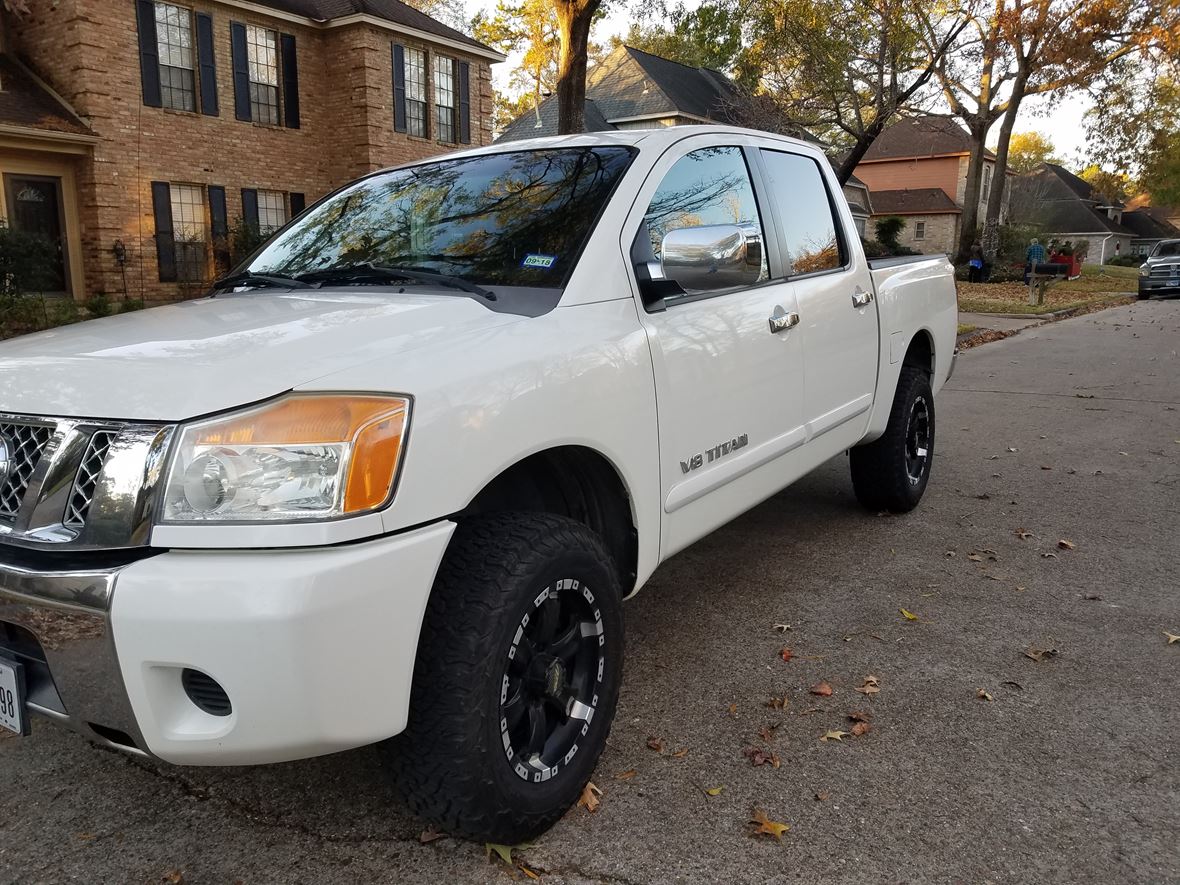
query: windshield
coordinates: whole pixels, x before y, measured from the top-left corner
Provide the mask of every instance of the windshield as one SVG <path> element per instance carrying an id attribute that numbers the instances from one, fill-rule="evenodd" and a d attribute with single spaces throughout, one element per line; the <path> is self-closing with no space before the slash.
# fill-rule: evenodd
<path id="1" fill-rule="evenodd" d="M 563 287 L 607 199 L 633 157 L 630 147 L 588 147 L 521 151 L 443 160 L 367 177 L 327 197 L 277 235 L 245 269 L 252 273 L 292 277 L 336 267 L 369 264 L 440 273 L 485 285 Z"/>
<path id="2" fill-rule="evenodd" d="M 1163 241 L 1157 244 L 1151 254 L 1151 257 L 1173 256 L 1180 255 L 1180 240 L 1172 240 L 1168 241 Z"/>

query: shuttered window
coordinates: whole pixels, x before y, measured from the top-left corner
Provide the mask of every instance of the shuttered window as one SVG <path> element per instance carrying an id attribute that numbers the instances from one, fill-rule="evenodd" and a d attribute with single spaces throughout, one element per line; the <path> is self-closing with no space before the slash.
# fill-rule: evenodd
<path id="1" fill-rule="evenodd" d="M 200 282 L 206 280 L 209 234 L 204 189 L 199 185 L 171 183 L 170 196 L 177 279 L 183 282 Z"/>
<path id="2" fill-rule="evenodd" d="M 196 102 L 193 27 L 192 10 L 169 3 L 155 2 L 154 7 L 155 27 L 159 69 L 160 99 L 163 107 L 195 112 Z"/>
<path id="3" fill-rule="evenodd" d="M 284 193 L 279 191 L 257 190 L 258 229 L 263 236 L 268 236 L 283 226 L 288 221 Z"/>
<path id="4" fill-rule="evenodd" d="M 434 58 L 435 102 L 435 130 L 439 141 L 454 143 L 456 139 L 455 124 L 456 116 L 455 63 L 453 59 L 437 54 Z"/>
<path id="5" fill-rule="evenodd" d="M 249 85 L 250 117 L 253 121 L 275 125 L 279 124 L 279 72 L 278 35 L 275 31 L 249 25 L 245 27 Z"/>

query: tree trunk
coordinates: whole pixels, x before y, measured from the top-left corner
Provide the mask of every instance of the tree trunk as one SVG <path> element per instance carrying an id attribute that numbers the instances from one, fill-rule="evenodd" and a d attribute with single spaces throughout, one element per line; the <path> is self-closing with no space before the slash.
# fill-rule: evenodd
<path id="1" fill-rule="evenodd" d="M 999 235 L 1000 215 L 1007 184 L 1006 179 L 1007 163 L 1010 141 L 1020 105 L 1024 95 L 1026 79 L 1018 77 L 1013 86 L 1013 91 L 1001 125 L 992 180 L 992 186 L 988 198 L 983 229 L 982 243 L 985 259 L 989 264 L 994 263 L 999 249 Z"/>
<path id="2" fill-rule="evenodd" d="M 978 224 L 978 207 L 985 149 L 985 141 L 990 122 L 985 118 L 975 117 L 966 121 L 971 135 L 972 145 L 966 180 L 961 226 L 956 262 L 961 263 L 967 260 L 971 247 L 975 241 L 976 228 Z"/>
<path id="3" fill-rule="evenodd" d="M 594 15 L 602 0 L 554 0 L 559 26 L 560 48 L 557 79 L 558 134 L 580 133 L 584 131 L 584 116 L 589 35 Z"/>
<path id="4" fill-rule="evenodd" d="M 842 185 L 846 184 L 849 179 L 853 174 L 856 167 L 873 143 L 883 130 L 890 117 L 879 114 L 875 120 L 865 129 L 842 163 L 837 172 L 838 181 Z"/>

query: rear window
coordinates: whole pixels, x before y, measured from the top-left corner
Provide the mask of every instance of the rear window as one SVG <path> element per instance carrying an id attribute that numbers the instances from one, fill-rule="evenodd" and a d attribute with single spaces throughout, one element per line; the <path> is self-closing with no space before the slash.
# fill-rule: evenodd
<path id="1" fill-rule="evenodd" d="M 246 267 L 253 273 L 293 276 L 341 265 L 369 263 L 419 269 L 461 277 L 477 284 L 540 287 L 564 286 L 604 206 L 634 155 L 627 147 L 588 147 L 519 151 L 437 161 L 367 177 L 327 197 L 277 235 Z"/>

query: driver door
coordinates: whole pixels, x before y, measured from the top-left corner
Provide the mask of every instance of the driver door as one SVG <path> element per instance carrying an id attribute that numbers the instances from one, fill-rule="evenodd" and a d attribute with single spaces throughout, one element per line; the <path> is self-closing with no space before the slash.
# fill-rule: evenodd
<path id="1" fill-rule="evenodd" d="M 748 146 L 732 135 L 689 138 L 671 148 L 657 164 L 641 192 L 630 228 L 636 238 L 650 237 L 651 257 L 659 263 L 665 235 L 674 230 L 735 224 L 760 243 L 762 268 L 755 282 L 711 290 L 702 287 L 641 307 L 640 318 L 648 339 L 653 360 L 658 410 L 663 511 L 662 555 L 667 556 L 709 532 L 793 480 L 796 468 L 792 455 L 805 442 L 803 354 L 794 288 L 783 280 L 773 222 L 760 199 Z M 637 238 L 630 242 L 631 254 L 647 245 Z M 691 280 L 701 286 L 699 271 Z"/>

